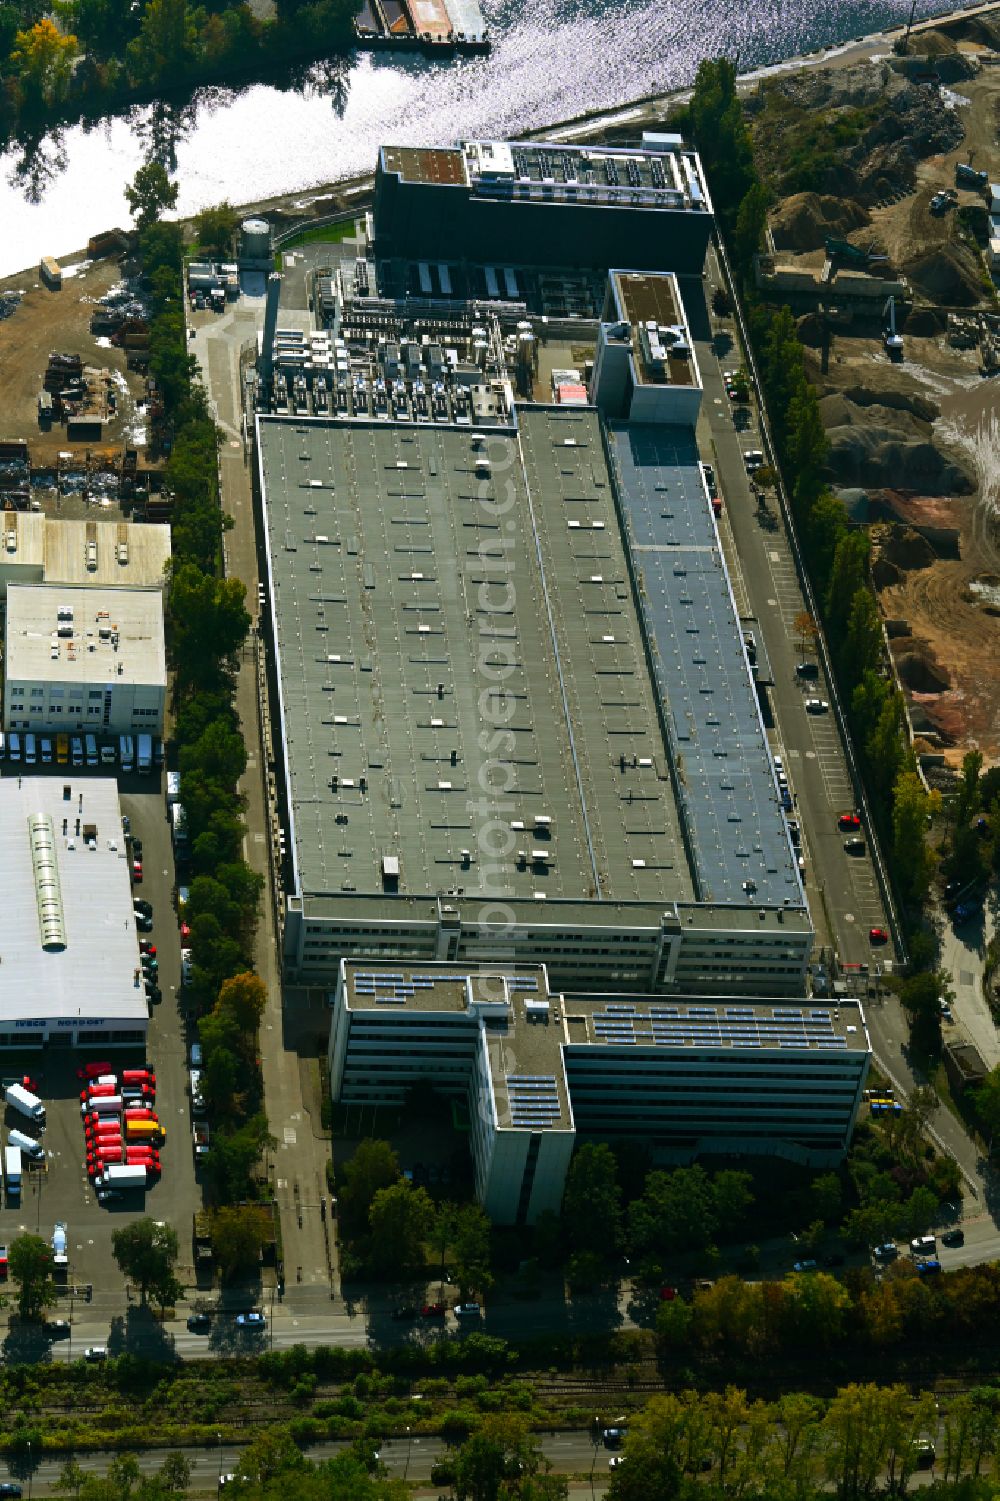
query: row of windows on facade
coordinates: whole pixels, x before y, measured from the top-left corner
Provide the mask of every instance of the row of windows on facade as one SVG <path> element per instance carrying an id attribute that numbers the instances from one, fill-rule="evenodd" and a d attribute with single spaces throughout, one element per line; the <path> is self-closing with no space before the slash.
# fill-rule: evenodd
<path id="1" fill-rule="evenodd" d="M 786 950 L 786 958 L 799 960 L 801 951 L 810 946 L 811 940 L 805 933 L 800 939 L 791 939 L 785 934 L 745 937 L 712 936 L 700 929 L 684 935 L 683 953 L 694 955 L 704 952 L 714 952 L 721 948 L 736 949 L 768 950 L 772 944 L 796 942 L 798 948 Z M 320 923 L 309 919 L 304 941 L 304 948 L 327 948 L 326 935 L 344 942 L 363 937 L 376 937 L 388 942 L 390 935 L 382 925 L 369 926 Z M 631 933 L 603 935 L 607 945 L 630 945 L 632 956 L 645 960 L 649 948 L 659 935 L 651 928 L 646 937 Z M 393 944 L 425 938 L 436 933 L 436 926 L 429 922 L 408 927 L 393 924 L 391 936 Z M 511 937 L 512 946 L 529 942 L 551 944 L 551 929 L 538 931 L 515 925 Z M 496 943 L 497 932 L 490 928 L 479 932 L 475 926 L 462 927 L 460 938 L 463 944 Z M 573 948 L 552 948 L 551 952 L 576 952 L 609 953 L 610 947 L 581 950 L 574 944 Z M 618 948 L 617 957 L 629 958 L 629 950 Z M 585 929 L 581 934 L 580 942 L 587 936 Z"/>

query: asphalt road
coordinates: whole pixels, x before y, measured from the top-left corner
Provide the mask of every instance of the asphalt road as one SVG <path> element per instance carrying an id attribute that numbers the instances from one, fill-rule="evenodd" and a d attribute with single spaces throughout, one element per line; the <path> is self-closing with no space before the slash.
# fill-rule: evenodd
<path id="1" fill-rule="evenodd" d="M 539 1448 L 556 1472 L 589 1477 L 593 1469 L 596 1496 L 602 1496 L 609 1472 L 609 1452 L 602 1446 L 596 1450 L 587 1432 L 560 1432 L 538 1436 Z M 414 1435 L 408 1440 L 404 1435 L 383 1442 L 380 1458 L 390 1476 L 416 1482 L 429 1482 L 432 1466 L 449 1452 L 448 1445 L 439 1437 Z M 235 1471 L 242 1448 L 223 1443 L 218 1448 L 182 1450 L 193 1470 L 188 1494 L 215 1494 L 220 1476 Z M 63 1459 L 45 1459 L 32 1470 L 32 1496 L 56 1495 Z M 114 1457 L 110 1452 L 78 1455 L 78 1462 L 87 1474 L 105 1474 Z M 308 1457 L 316 1463 L 330 1458 L 350 1447 L 346 1442 L 329 1442 L 308 1449 Z M 154 1474 L 162 1467 L 163 1451 L 144 1451 L 136 1456 L 142 1475 Z M 0 1479 L 14 1478 L 22 1481 L 27 1496 L 26 1472 L 8 1470 L 6 1466 L 0 1468 Z M 590 1484 L 586 1485 L 586 1495 L 590 1495 Z"/>

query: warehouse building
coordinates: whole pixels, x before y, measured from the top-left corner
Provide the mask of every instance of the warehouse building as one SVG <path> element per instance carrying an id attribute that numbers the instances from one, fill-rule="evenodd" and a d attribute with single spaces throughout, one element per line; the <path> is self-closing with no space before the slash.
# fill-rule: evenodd
<path id="1" fill-rule="evenodd" d="M 448 273 L 438 277 L 442 295 L 450 294 L 449 262 L 468 261 L 491 265 L 509 300 L 517 300 L 517 266 L 608 267 L 619 263 L 625 245 L 632 267 L 700 275 L 715 217 L 697 153 L 685 147 L 679 136 L 645 135 L 642 148 L 523 142 L 468 142 L 452 147 L 382 146 L 378 156 L 374 198 L 375 258 L 431 263 Z"/>
<path id="2" fill-rule="evenodd" d="M 497 1224 L 532 1223 L 545 1211 L 558 1212 L 576 1135 L 599 1139 L 642 1138 L 658 1162 L 680 1163 L 706 1156 L 777 1156 L 815 1167 L 836 1165 L 848 1149 L 872 1056 L 863 1011 L 854 1000 L 835 1006 L 773 1000 L 744 1004 L 724 999 L 552 993 L 546 966 L 473 971 L 450 965 L 367 965 L 343 961 L 333 997 L 329 1060 L 332 1097 L 340 1105 L 397 1106 L 420 1083 L 468 1103 L 477 1196 Z"/>
<path id="3" fill-rule="evenodd" d="M 11 583 L 7 589 L 5 636 L 4 730 L 49 734 L 87 732 L 108 735 L 143 733 L 162 735 L 166 682 L 163 600 L 160 588 L 134 589 Z"/>
<path id="4" fill-rule="evenodd" d="M 0 779 L 0 860 L 4 873 L 4 912 L 0 935 L 0 1049 L 52 1046 L 97 1049 L 144 1045 L 148 1022 L 148 1007 L 141 975 L 130 878 L 116 783 L 109 779 L 69 779 L 25 776 Z"/>
<path id="5" fill-rule="evenodd" d="M 558 986 L 649 992 L 801 996 L 813 934 L 736 622 L 723 608 L 728 582 L 697 462 L 677 438 L 675 546 L 711 554 L 694 591 L 682 568 L 657 573 L 656 597 L 643 606 L 653 627 L 680 630 L 681 684 L 697 698 L 698 724 L 685 726 L 651 674 L 651 639 L 661 656 L 667 642 L 643 631 L 600 419 L 592 408 L 517 407 L 515 430 L 354 420 L 297 422 L 258 415 L 257 448 L 281 813 L 288 835 L 283 958 L 289 979 L 333 983 L 341 957 L 547 965 Z M 706 653 L 747 678 L 732 705 L 703 706 L 696 678 L 708 670 Z M 698 613 L 702 650 L 694 651 L 682 621 L 686 610 Z M 661 480 L 636 459 L 653 492 Z M 714 631 L 734 633 L 720 648 Z"/>
<path id="6" fill-rule="evenodd" d="M 171 557 L 170 526 L 109 521 L 76 520 L 48 516 L 41 512 L 7 510 L 0 521 L 0 600 L 4 599 L 9 584 L 77 585 L 101 589 L 162 588 Z"/>

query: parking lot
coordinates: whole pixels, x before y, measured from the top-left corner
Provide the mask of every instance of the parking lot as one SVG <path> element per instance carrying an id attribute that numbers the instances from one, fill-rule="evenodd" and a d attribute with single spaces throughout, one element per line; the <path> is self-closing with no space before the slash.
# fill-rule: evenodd
<path id="1" fill-rule="evenodd" d="M 47 1110 L 47 1126 L 41 1138 L 48 1154 L 44 1170 L 30 1170 L 26 1163 L 20 1205 L 10 1205 L 4 1192 L 0 1216 L 0 1241 L 8 1244 L 21 1232 L 37 1233 L 50 1240 L 56 1220 L 67 1222 L 70 1286 L 93 1285 L 94 1295 L 115 1293 L 125 1302 L 124 1280 L 111 1255 L 111 1232 L 127 1220 L 146 1214 L 176 1226 L 180 1242 L 178 1273 L 182 1281 L 193 1280 L 191 1233 L 192 1213 L 202 1205 L 195 1178 L 186 1066 L 187 1042 L 179 994 L 180 940 L 175 901 L 173 860 L 161 769 L 150 775 L 120 777 L 121 805 L 143 847 L 143 881 L 133 891 L 153 904 L 153 931 L 142 936 L 156 944 L 162 1002 L 151 1009 L 147 1051 L 117 1049 L 93 1055 L 110 1059 L 116 1071 L 147 1062 L 157 1074 L 156 1110 L 166 1131 L 162 1178 L 145 1193 L 128 1193 L 118 1204 L 99 1207 L 85 1171 L 84 1134 L 80 1115 L 78 1067 L 92 1056 L 54 1047 L 5 1054 L 1 1063 L 4 1077 L 27 1074 L 36 1080 Z M 34 1133 L 34 1129 L 12 1110 L 6 1110 L 6 1125 Z M 32 774 L 64 776 L 66 768 L 38 766 Z M 103 774 L 73 768 L 73 779 Z M 17 769 L 4 762 L 3 775 L 16 774 Z"/>

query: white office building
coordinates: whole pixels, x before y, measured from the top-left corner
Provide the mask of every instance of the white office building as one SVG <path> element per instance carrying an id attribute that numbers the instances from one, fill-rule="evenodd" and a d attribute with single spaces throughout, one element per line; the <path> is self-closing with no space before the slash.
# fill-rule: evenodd
<path id="1" fill-rule="evenodd" d="M 419 1082 L 468 1102 L 477 1197 L 497 1224 L 533 1223 L 544 1210 L 558 1210 L 577 1133 L 594 1138 L 636 1137 L 648 1143 L 656 1161 L 681 1163 L 705 1156 L 779 1156 L 816 1167 L 837 1164 L 849 1146 L 871 1056 L 864 1014 L 855 1001 L 833 1005 L 648 996 L 558 994 L 550 991 L 546 966 L 476 972 L 456 965 L 374 966 L 343 960 L 334 995 L 329 1057 L 332 1099 L 343 1105 L 398 1106 Z"/>
<path id="2" fill-rule="evenodd" d="M 0 926 L 0 1050 L 42 1046 L 105 1048 L 144 1045 L 148 1020 L 117 787 L 113 779 L 67 775 L 63 777 L 6 777 L 0 780 L 0 861 L 4 874 L 3 922 Z"/>
<path id="3" fill-rule="evenodd" d="M 166 687 L 163 600 L 159 589 L 101 589 L 77 586 L 10 584 L 7 591 L 3 716 L 4 730 L 47 734 L 88 732 L 106 735 L 143 733 L 162 734 Z"/>

